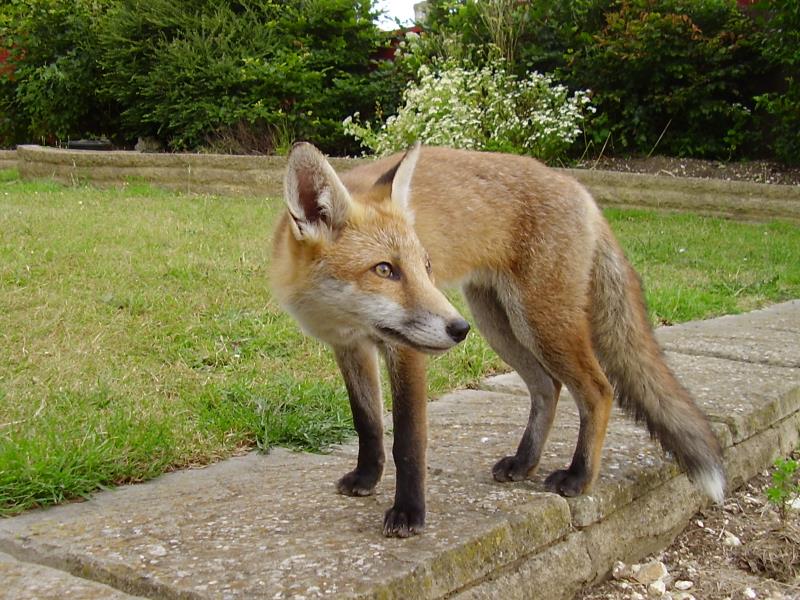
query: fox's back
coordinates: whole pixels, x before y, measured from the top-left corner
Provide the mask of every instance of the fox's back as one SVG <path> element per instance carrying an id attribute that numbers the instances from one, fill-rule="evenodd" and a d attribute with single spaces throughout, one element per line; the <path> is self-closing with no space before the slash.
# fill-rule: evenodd
<path id="1" fill-rule="evenodd" d="M 555 263 L 563 258 L 564 251 L 574 243 L 593 248 L 598 212 L 590 196 L 576 181 L 528 157 L 423 146 L 413 177 L 411 189 L 415 230 L 430 255 L 440 282 L 459 281 L 480 270 L 493 271 L 505 269 L 525 252 L 535 252 L 541 261 Z M 399 162 L 402 156 L 398 154 L 356 168 L 342 175 L 342 180 L 357 201 L 370 201 L 369 194 L 377 180 Z"/>

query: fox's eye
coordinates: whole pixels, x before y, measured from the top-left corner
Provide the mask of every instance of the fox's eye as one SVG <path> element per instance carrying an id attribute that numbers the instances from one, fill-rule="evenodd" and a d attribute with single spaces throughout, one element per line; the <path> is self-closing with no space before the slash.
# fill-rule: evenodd
<path id="1" fill-rule="evenodd" d="M 396 278 L 395 273 L 391 264 L 386 262 L 381 262 L 374 266 L 372 270 L 381 278 Z"/>
<path id="2" fill-rule="evenodd" d="M 430 259 L 426 259 L 425 267 L 428 274 L 431 274 L 432 270 Z"/>

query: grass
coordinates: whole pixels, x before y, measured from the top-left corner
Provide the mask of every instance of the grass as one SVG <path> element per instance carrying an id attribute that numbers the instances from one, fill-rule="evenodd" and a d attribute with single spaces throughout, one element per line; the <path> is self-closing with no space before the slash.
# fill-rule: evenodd
<path id="1" fill-rule="evenodd" d="M 267 279 L 271 230 L 281 204 L 275 200 L 176 195 L 133 183 L 118 191 L 21 182 L 13 171 L 0 172 L 0 515 L 90 494 L 100 487 L 148 479 L 166 470 L 205 463 L 248 449 L 279 444 L 316 451 L 353 433 L 346 396 L 329 351 L 304 336 L 270 298 Z M 772 302 L 800 296 L 800 230 L 788 224 L 753 225 L 712 219 L 634 211 L 608 211 L 608 217 L 644 278 L 655 320 L 674 322 L 746 310 Z M 469 384 L 504 367 L 477 334 L 452 351 L 431 361 L 429 372 L 432 395 Z"/>
<path id="2" fill-rule="evenodd" d="M 605 214 L 630 259 L 643 279 L 651 318 L 656 323 L 667 324 L 749 311 L 768 304 L 800 297 L 800 227 L 784 222 L 754 224 L 682 214 L 663 214 L 649 211 L 607 209 Z"/>

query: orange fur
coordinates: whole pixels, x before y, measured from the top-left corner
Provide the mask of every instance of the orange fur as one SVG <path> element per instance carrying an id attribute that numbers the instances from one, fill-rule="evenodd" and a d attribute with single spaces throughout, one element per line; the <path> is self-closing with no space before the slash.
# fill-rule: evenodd
<path id="1" fill-rule="evenodd" d="M 424 524 L 424 365 L 417 353 L 442 352 L 461 340 L 469 327 L 433 283 L 462 285 L 476 320 L 499 355 L 521 373 L 531 393 L 531 417 L 516 454 L 500 460 L 492 471 L 499 482 L 524 478 L 535 471 L 552 419 L 561 383 L 571 390 L 581 412 L 581 430 L 571 466 L 548 477 L 546 487 L 567 496 L 586 492 L 597 477 L 608 418 L 614 396 L 660 440 L 715 499 L 720 499 L 724 485 L 720 449 L 706 419 L 667 367 L 649 327 L 638 280 L 588 192 L 575 181 L 527 157 L 414 146 L 410 151 L 361 166 L 339 177 L 315 148 L 301 143 L 290 154 L 286 183 L 287 215 L 279 222 L 274 239 L 272 284 L 277 298 L 308 332 L 331 345 L 337 353 L 362 440 L 379 438 L 379 426 L 374 423 L 375 389 L 358 382 L 367 372 L 354 362 L 370 346 L 380 349 L 388 362 L 395 400 L 395 461 L 399 470 L 395 506 L 387 513 L 384 528 L 388 535 L 411 535 Z M 383 463 L 382 451 L 362 445 L 358 467 L 338 483 L 342 493 L 368 493 L 377 482 Z"/>

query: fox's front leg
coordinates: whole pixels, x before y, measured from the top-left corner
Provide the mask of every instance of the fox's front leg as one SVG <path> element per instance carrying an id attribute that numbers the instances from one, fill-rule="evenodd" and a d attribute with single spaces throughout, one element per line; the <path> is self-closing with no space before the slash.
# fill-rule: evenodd
<path id="1" fill-rule="evenodd" d="M 383 443 L 383 409 L 376 347 L 370 342 L 365 341 L 348 346 L 334 348 L 335 356 L 347 389 L 355 427 L 359 437 L 359 450 L 356 468 L 341 478 L 337 483 L 337 488 L 340 493 L 352 496 L 364 496 L 372 494 L 382 475 L 385 459 Z"/>
<path id="2" fill-rule="evenodd" d="M 385 354 L 393 398 L 392 408 L 394 429 L 393 454 L 397 475 L 394 505 L 386 512 L 384 520 L 384 536 L 407 537 L 422 531 L 425 521 L 425 494 L 427 427 L 427 393 L 425 371 L 425 355 L 405 346 L 386 346 Z"/>

